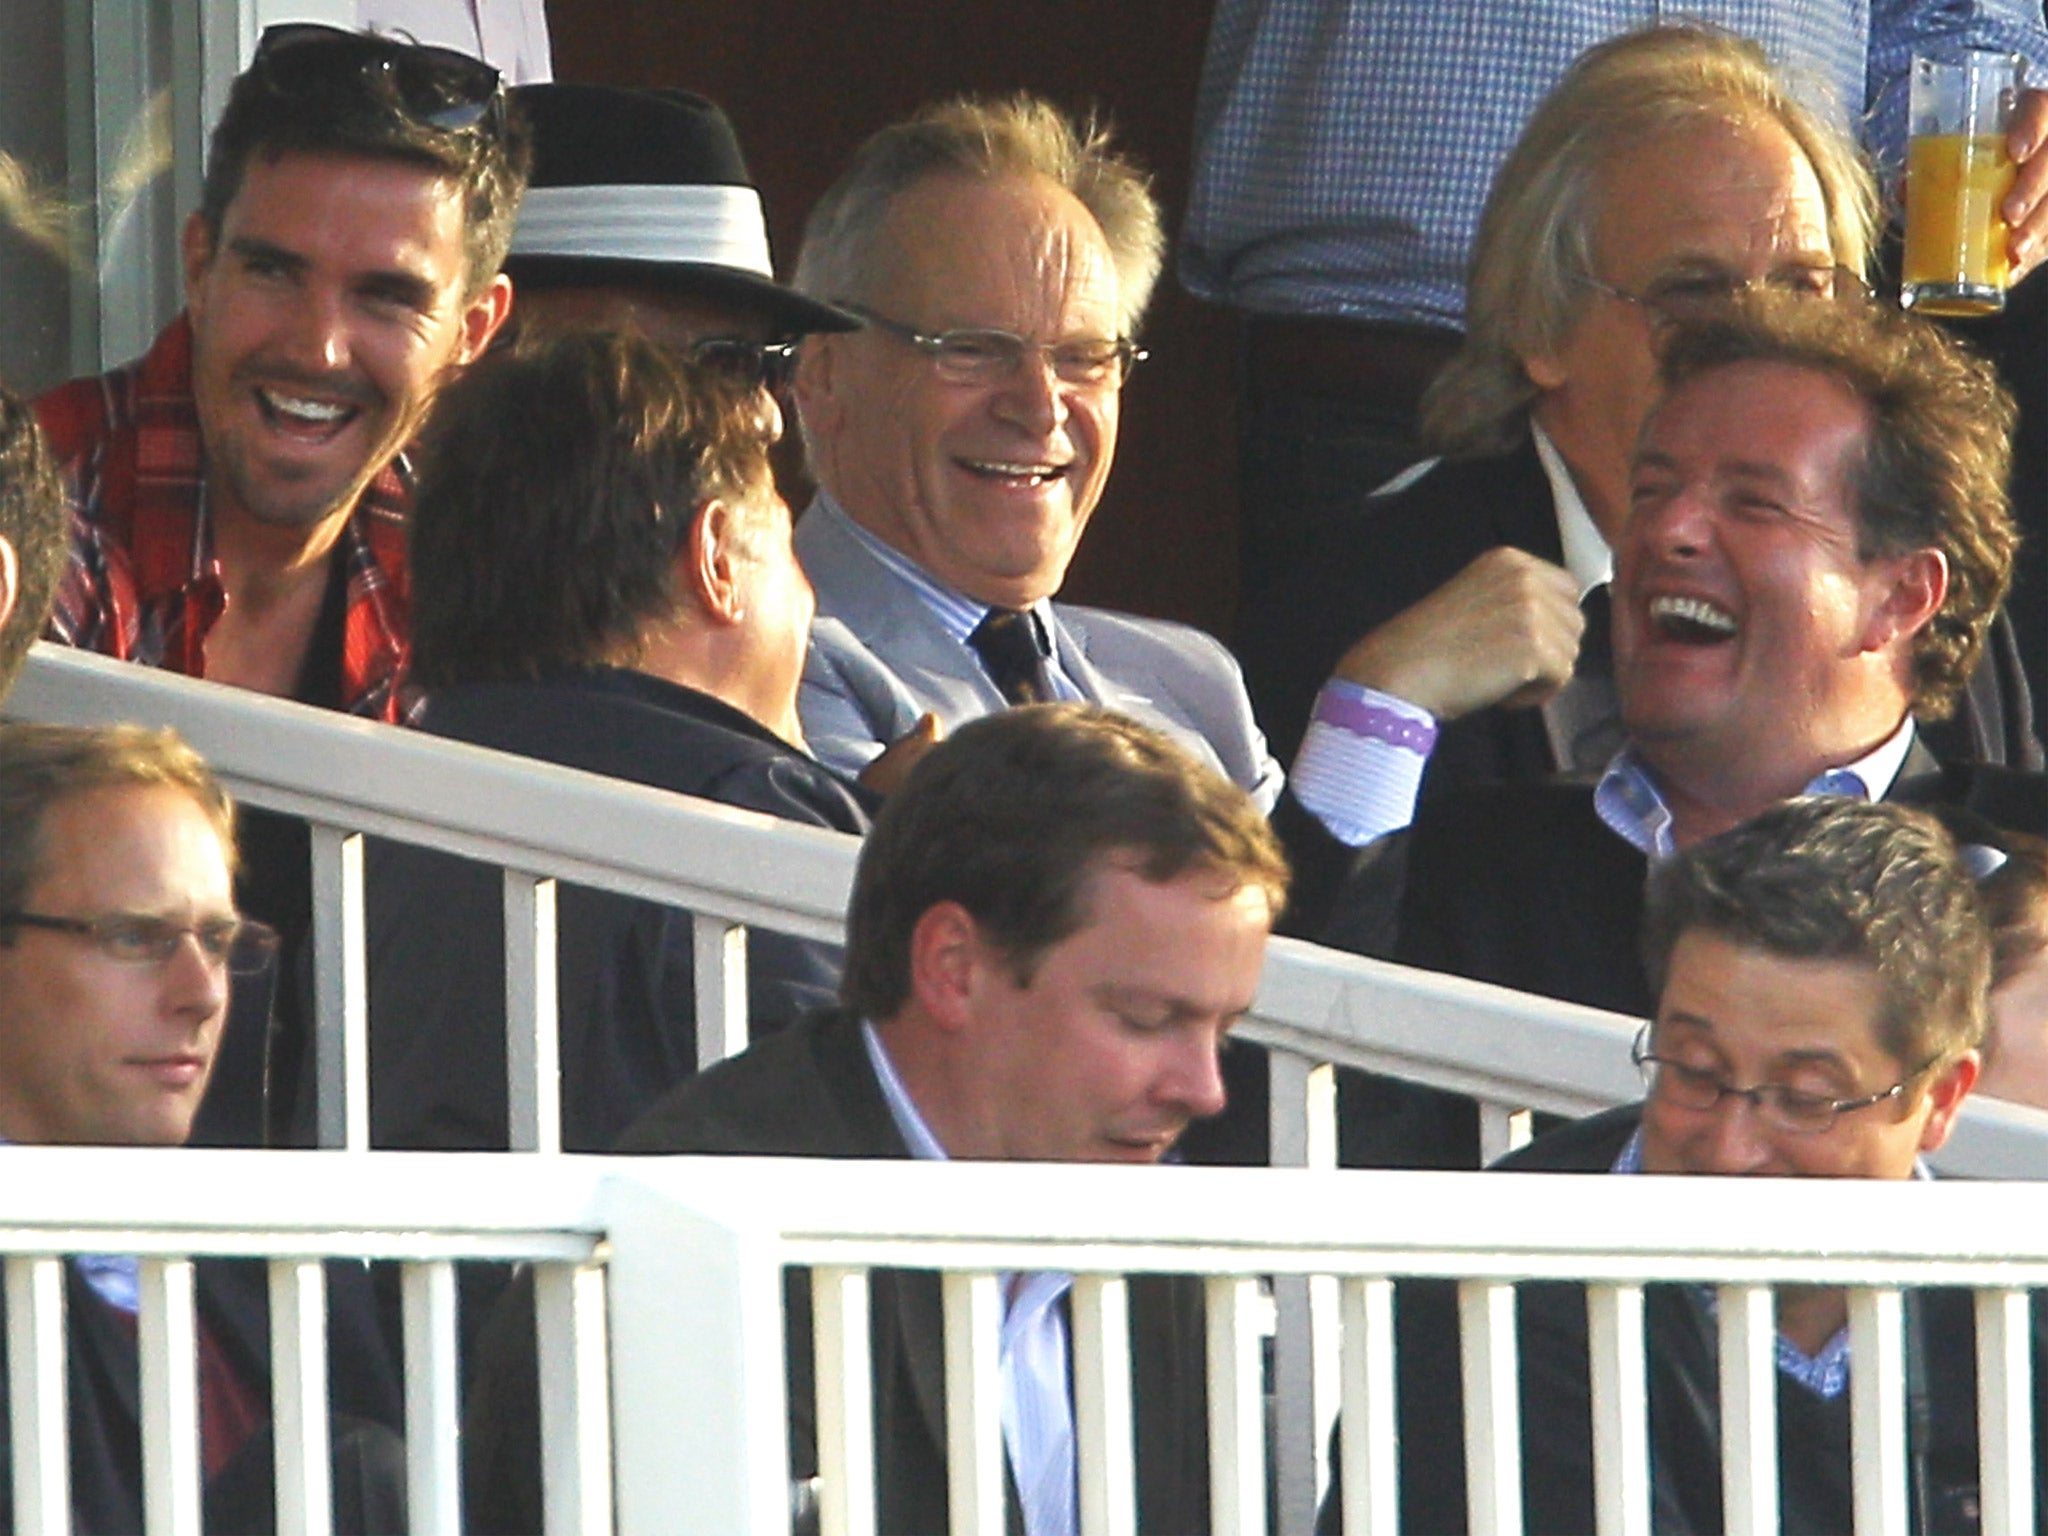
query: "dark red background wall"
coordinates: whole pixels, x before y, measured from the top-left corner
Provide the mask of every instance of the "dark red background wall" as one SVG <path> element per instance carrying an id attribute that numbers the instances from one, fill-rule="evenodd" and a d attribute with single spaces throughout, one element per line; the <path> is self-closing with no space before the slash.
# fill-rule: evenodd
<path id="1" fill-rule="evenodd" d="M 719 102 L 733 118 L 764 197 L 778 268 L 786 277 L 809 205 L 865 135 L 930 99 L 963 91 L 1032 89 L 1075 111 L 1098 106 L 1118 124 L 1121 142 L 1153 170 L 1171 230 L 1177 230 L 1185 205 L 1188 138 L 1210 4 L 1204 0 L 1008 0 L 1001 6 L 969 6 L 953 0 L 836 3 L 832 0 L 548 0 L 556 74 L 564 79 L 695 89 Z M 1181 293 L 1169 267 L 1154 302 L 1145 337 L 1154 354 L 1128 385 L 1116 468 L 1066 588 L 1068 597 L 1186 620 L 1227 636 L 1236 601 L 1234 330 L 1226 315 Z"/>

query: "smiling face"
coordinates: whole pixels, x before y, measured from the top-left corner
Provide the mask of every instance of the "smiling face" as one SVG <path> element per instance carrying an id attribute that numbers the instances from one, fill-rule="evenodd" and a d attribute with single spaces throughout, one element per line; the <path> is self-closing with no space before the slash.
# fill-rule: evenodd
<path id="1" fill-rule="evenodd" d="M 136 963 L 110 958 L 86 935 L 19 927 L 0 948 L 0 1136 L 22 1143 L 177 1145 L 185 1142 L 210 1076 L 230 994 L 224 965 L 208 961 L 189 937 L 165 963 Z M 25 911 L 88 920 L 117 913 L 144 914 L 190 925 L 235 915 L 228 859 L 220 834 L 190 794 L 176 787 L 135 785 L 92 790 L 57 802 L 44 817 L 42 873 L 26 894 Z"/>
<path id="2" fill-rule="evenodd" d="M 1154 1162 L 1164 1155 L 1191 1120 L 1218 1113 L 1225 1105 L 1218 1056 L 1226 1032 L 1252 1004 L 1272 916 L 1264 890 L 1204 869 L 1158 884 L 1112 862 L 1088 884 L 1088 925 L 1042 954 L 1029 982 L 1019 984 L 1010 956 L 976 939 L 962 996 L 961 1048 L 969 1079 L 939 1135 L 952 1156 L 991 1159 Z"/>
<path id="3" fill-rule="evenodd" d="M 798 380 L 798 401 L 811 435 L 818 480 L 854 519 L 955 590 L 984 603 L 1020 608 L 1056 592 L 1110 472 L 1121 398 L 1115 385 L 1078 386 L 1057 381 L 1039 353 L 1006 382 L 970 386 L 942 380 L 928 357 L 902 338 L 874 329 L 810 339 Z M 966 328 L 1003 330 L 1037 343 L 1116 337 L 1119 332 L 1118 282 L 1110 253 L 1096 221 L 1075 197 L 1050 183 L 1012 179 L 989 183 L 936 174 L 896 195 L 876 240 L 883 271 L 873 292 L 859 296 L 873 311 L 927 334 Z"/>
<path id="4" fill-rule="evenodd" d="M 1855 760 L 1895 731 L 1908 709 L 1912 637 L 1941 605 L 1945 568 L 1938 554 L 1925 550 L 1865 562 L 1858 555 L 1859 520 L 1849 473 L 1860 455 L 1868 418 L 1848 387 L 1823 373 L 1777 362 L 1743 362 L 1708 371 L 1675 391 L 1647 425 L 1633 478 L 1632 511 L 1617 547 L 1614 622 L 1615 673 L 1622 713 L 1633 740 L 1668 779 L 1756 784 L 1765 802 L 1795 793 L 1820 770 Z"/>
<path id="5" fill-rule="evenodd" d="M 1755 279 L 1803 268 L 1829 269 L 1834 263 L 1825 206 L 1814 170 L 1792 138 L 1775 123 L 1760 119 L 1744 124 L 1704 122 L 1663 134 L 1624 151 L 1603 165 L 1597 184 L 1593 276 L 1615 289 L 1638 295 L 1687 278 Z M 1656 397 L 1655 316 L 1644 308 L 1595 289 L 1565 343 L 1554 355 L 1525 360 L 1531 378 L 1542 392 L 1533 411 L 1572 469 L 1590 511 L 1611 544 L 1626 513 L 1629 460 L 1643 420 Z"/>
<path id="6" fill-rule="evenodd" d="M 1921 1063 L 1901 1063 L 1879 1043 L 1880 981 L 1875 967 L 1853 960 L 1786 958 L 1708 930 L 1691 929 L 1674 946 L 1649 1050 L 1737 1087 L 1776 1084 L 1843 1101 L 1888 1090 Z M 1839 1114 L 1827 1131 L 1795 1135 L 1767 1127 L 1749 1102 L 1728 1094 L 1709 1110 L 1684 1109 L 1653 1093 L 1645 1101 L 1642 1117 L 1643 1170 L 1654 1173 L 1907 1178 L 1919 1154 L 1940 1148 L 1977 1073 L 1973 1050 L 1914 1084 L 1901 1097 Z"/>
<path id="7" fill-rule="evenodd" d="M 309 531 L 348 512 L 366 485 L 413 436 L 447 370 L 478 355 L 508 308 L 510 287 L 499 277 L 475 299 L 466 299 L 461 196 L 450 181 L 397 162 L 313 154 L 252 158 L 215 242 L 197 214 L 185 228 L 186 301 L 193 328 L 193 390 L 216 515 Z"/>

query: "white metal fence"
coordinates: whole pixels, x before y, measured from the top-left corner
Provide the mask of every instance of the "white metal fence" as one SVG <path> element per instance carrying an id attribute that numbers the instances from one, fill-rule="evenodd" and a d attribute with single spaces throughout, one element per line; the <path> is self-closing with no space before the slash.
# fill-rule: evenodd
<path id="1" fill-rule="evenodd" d="M 1852 1287 L 1857 1531 L 1907 1531 L 1907 1370 L 1899 1318 L 1901 1289 L 1935 1285 L 1976 1289 L 1984 1531 L 2031 1532 L 2036 1488 L 2026 1288 L 2048 1284 L 2048 1189 L 2038 1185 L 1839 1183 L 1689 1179 L 1679 1199 L 1661 1178 L 558 1157 L 14 1148 L 0 1205 L 0 1252 L 6 1255 L 16 1529 L 42 1536 L 65 1530 L 60 1255 L 116 1250 L 143 1256 L 145 1477 L 151 1534 L 196 1532 L 196 1414 L 187 1259 L 216 1253 L 271 1262 L 281 1532 L 325 1531 L 326 1446 L 317 1259 L 343 1255 L 405 1265 L 405 1369 L 414 1531 L 459 1529 L 453 1260 L 527 1258 L 543 1275 L 547 1529 L 554 1535 L 783 1532 L 789 1517 L 781 1284 L 784 1265 L 809 1267 L 820 1318 L 816 1356 L 823 1529 L 872 1532 L 873 1444 L 865 1285 L 875 1267 L 943 1271 L 953 1531 L 1003 1531 L 995 1357 L 995 1276 L 1030 1268 L 1072 1271 L 1082 1530 L 1133 1531 L 1130 1356 L 1121 1327 L 1127 1275 L 1199 1275 L 1206 1291 L 1210 1495 L 1216 1532 L 1264 1532 L 1269 1459 L 1258 1362 L 1267 1276 L 1313 1277 L 1341 1293 L 1346 1531 L 1402 1529 L 1395 1464 L 1390 1282 L 1416 1275 L 1462 1281 L 1468 1501 L 1476 1530 L 1519 1530 L 1519 1417 L 1511 1285 L 1527 1278 L 1589 1283 L 1600 1531 L 1646 1532 L 1650 1513 L 1640 1287 L 1673 1278 L 1719 1286 L 1727 1452 L 1722 1472 L 1730 1530 L 1769 1531 L 1777 1524 L 1769 1288 L 1796 1283 Z"/>
<path id="2" fill-rule="evenodd" d="M 418 843 L 498 865 L 505 871 L 507 1048 L 511 1144 L 517 1151 L 559 1148 L 559 1095 L 552 973 L 554 882 L 568 880 L 685 908 L 696 915 L 699 1059 L 721 1057 L 745 1042 L 745 925 L 836 941 L 857 844 L 841 835 L 42 645 L 9 703 L 15 716 L 86 723 L 121 719 L 174 726 L 208 756 L 241 800 L 305 817 L 313 826 L 319 1144 L 358 1151 L 369 1145 L 361 848 L 365 833 Z M 1272 1050 L 1272 1160 L 1279 1165 L 1330 1167 L 1335 1161 L 1333 1065 L 1349 1065 L 1477 1097 L 1489 1154 L 1506 1146 L 1529 1109 L 1575 1116 L 1634 1096 L 1638 1084 L 1625 1052 L 1634 1020 L 1279 940 L 1271 950 L 1255 1011 L 1238 1032 Z M 1273 1361 L 1282 1528 L 1303 1529 L 1317 1497 L 1316 1455 L 1336 1396 L 1335 1310 L 1299 1276 L 1275 1282 L 1279 1333 Z M 1973 1100 L 1942 1160 L 1943 1171 L 1988 1178 L 2033 1178 L 2048 1164 L 2048 1115 Z"/>

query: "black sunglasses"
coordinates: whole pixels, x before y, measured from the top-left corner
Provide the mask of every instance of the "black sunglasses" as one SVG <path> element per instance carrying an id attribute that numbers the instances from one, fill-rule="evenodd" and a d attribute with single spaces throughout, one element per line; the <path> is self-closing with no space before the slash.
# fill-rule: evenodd
<path id="1" fill-rule="evenodd" d="M 452 133 L 475 128 L 490 119 L 490 128 L 503 130 L 503 82 L 499 71 L 484 61 L 455 50 L 314 23 L 280 23 L 263 29 L 250 68 L 273 92 L 286 97 L 327 94 L 360 84 L 416 122 Z"/>
<path id="2" fill-rule="evenodd" d="M 793 379 L 798 355 L 796 342 L 789 341 L 760 343 L 737 337 L 718 336 L 700 339 L 690 345 L 686 353 L 692 362 L 742 387 L 765 390 L 774 396 L 783 394 Z"/>

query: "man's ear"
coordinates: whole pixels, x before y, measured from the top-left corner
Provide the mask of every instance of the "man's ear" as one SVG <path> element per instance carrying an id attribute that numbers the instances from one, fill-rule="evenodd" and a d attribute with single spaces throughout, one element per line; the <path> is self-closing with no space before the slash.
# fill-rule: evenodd
<path id="1" fill-rule="evenodd" d="M 195 304 L 195 295 L 212 262 L 215 253 L 213 238 L 201 213 L 195 210 L 186 220 L 182 230 L 180 243 L 186 306 L 195 309 L 203 306 L 203 300 Z"/>
<path id="2" fill-rule="evenodd" d="M 480 356 L 511 313 L 513 302 L 512 280 L 501 271 L 485 289 L 465 306 L 460 321 L 460 333 L 455 360 L 456 365 L 466 365 Z"/>
<path id="3" fill-rule="evenodd" d="M 699 508 L 675 557 L 675 579 L 678 593 L 687 593 L 707 619 L 722 626 L 738 625 L 746 619 L 740 571 L 741 558 L 738 547 L 738 511 L 726 501 L 716 497 Z"/>
<path id="4" fill-rule="evenodd" d="M 836 431 L 844 411 L 837 389 L 841 371 L 838 366 L 840 349 L 845 337 L 837 333 L 815 333 L 803 339 L 791 393 L 802 421 L 812 434 L 822 434 Z"/>
<path id="5" fill-rule="evenodd" d="M 1887 577 L 1866 627 L 1864 649 L 1874 651 L 1911 638 L 1928 625 L 1940 611 L 1947 595 L 1950 574 L 1946 555 L 1938 549 L 1926 548 L 1872 562 Z"/>
<path id="6" fill-rule="evenodd" d="M 1557 389 L 1567 382 L 1569 374 L 1555 354 L 1546 353 L 1522 360 L 1523 370 L 1532 383 L 1540 390 L 1548 391 Z"/>
<path id="7" fill-rule="evenodd" d="M 0 537 L 0 627 L 4 627 L 13 610 L 19 591 L 18 557 L 10 542 L 4 537 Z"/>
<path id="8" fill-rule="evenodd" d="M 1952 1131 L 1955 1118 L 1964 1101 L 1978 1080 L 1981 1070 L 1981 1054 L 1973 1049 L 1964 1052 L 1943 1069 L 1927 1090 L 1930 1111 L 1922 1132 L 1920 1151 L 1931 1154 L 1944 1144 Z"/>
<path id="9" fill-rule="evenodd" d="M 958 902 L 942 901 L 927 909 L 914 924 L 910 944 L 911 994 L 920 1011 L 942 1030 L 959 1031 L 968 1027 L 974 1016 L 973 1001 L 985 950 L 975 918 Z"/>

